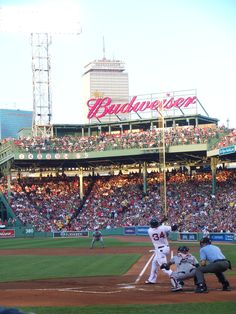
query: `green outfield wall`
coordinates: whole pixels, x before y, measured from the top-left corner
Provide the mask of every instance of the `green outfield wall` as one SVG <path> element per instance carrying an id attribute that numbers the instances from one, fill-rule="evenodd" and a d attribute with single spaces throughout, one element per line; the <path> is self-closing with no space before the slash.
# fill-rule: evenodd
<path id="1" fill-rule="evenodd" d="M 91 237 L 93 232 L 94 231 L 67 231 L 45 232 L 41 232 L 35 231 L 33 227 L 30 226 L 26 227 L 16 227 L 0 229 L 0 239 L 7 238 L 70 238 Z M 149 226 L 133 226 L 131 227 L 125 227 L 101 230 L 104 237 L 109 236 L 144 236 L 148 237 L 147 230 Z M 173 241 L 184 242 L 199 242 L 203 237 L 203 233 L 189 232 L 170 232 L 169 236 L 169 240 Z M 232 233 L 210 233 L 209 237 L 212 241 L 219 242 L 236 243 L 236 234 Z M 134 232 L 130 232 L 130 230 L 134 230 Z"/>

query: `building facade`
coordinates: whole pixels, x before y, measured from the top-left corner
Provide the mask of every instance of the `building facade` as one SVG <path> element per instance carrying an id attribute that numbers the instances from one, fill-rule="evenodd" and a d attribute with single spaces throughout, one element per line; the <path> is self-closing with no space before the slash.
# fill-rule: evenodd
<path id="1" fill-rule="evenodd" d="M 18 136 L 18 132 L 23 128 L 32 128 L 32 111 L 15 110 L 9 109 L 0 109 L 0 139 L 11 138 L 17 138 Z"/>
<path id="2" fill-rule="evenodd" d="M 95 60 L 84 67 L 85 70 L 82 77 L 83 89 L 83 115 L 87 117 L 88 113 L 88 100 L 92 99 L 103 98 L 108 97 L 112 99 L 112 103 L 126 104 L 129 100 L 129 87 L 128 74 L 125 70 L 124 62 L 117 60 L 109 60 L 104 58 L 101 60 Z M 128 114 L 120 114 L 118 115 L 106 115 L 105 117 L 101 117 L 100 122 L 107 122 L 128 120 L 130 115 Z M 88 119 L 88 117 L 86 122 L 98 122 L 97 118 Z"/>

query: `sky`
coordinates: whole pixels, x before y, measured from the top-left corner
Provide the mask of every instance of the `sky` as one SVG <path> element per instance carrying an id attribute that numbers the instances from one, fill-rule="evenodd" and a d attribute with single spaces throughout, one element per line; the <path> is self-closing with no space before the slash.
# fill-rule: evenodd
<path id="1" fill-rule="evenodd" d="M 59 16 L 59 34 L 52 35 L 52 43 L 50 47 L 51 57 L 51 75 L 53 123 L 81 123 L 82 76 L 85 65 L 94 60 L 103 58 L 103 37 L 105 44 L 105 55 L 107 59 L 116 59 L 124 61 L 129 77 L 129 95 L 137 95 L 155 93 L 166 91 L 174 91 L 196 89 L 198 98 L 210 116 L 219 119 L 219 125 L 225 125 L 236 129 L 236 102 L 235 98 L 236 86 L 236 1 L 232 0 L 66 0 L 67 6 L 63 6 L 64 16 Z M 33 95 L 31 62 L 32 56 L 30 38 L 31 29 L 29 25 L 27 32 L 7 32 L 4 28 L 0 33 L 0 108 L 33 110 Z M 0 8 L 12 7 L 16 6 L 21 8 L 34 7 L 38 8 L 50 4 L 51 11 L 44 15 L 50 18 L 49 26 L 55 24 L 55 14 L 65 2 L 58 0 L 0 0 Z M 73 18 L 78 18 L 80 30 L 78 36 L 73 32 L 68 33 L 68 28 Z M 67 7 L 73 9 L 72 13 L 67 11 Z"/>

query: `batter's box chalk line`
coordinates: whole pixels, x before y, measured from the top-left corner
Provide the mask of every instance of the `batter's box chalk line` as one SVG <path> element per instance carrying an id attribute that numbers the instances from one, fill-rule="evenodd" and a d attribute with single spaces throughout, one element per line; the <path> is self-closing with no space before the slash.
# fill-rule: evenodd
<path id="1" fill-rule="evenodd" d="M 122 289 L 134 289 L 142 291 L 147 291 L 147 290 L 134 284 L 134 283 L 129 284 L 125 283 L 126 284 L 121 283 L 123 284 L 118 284 L 116 285 L 121 286 Z"/>
<path id="2" fill-rule="evenodd" d="M 95 294 L 111 294 L 120 293 L 121 291 L 122 290 L 108 291 L 100 291 L 84 290 L 80 290 L 77 288 L 57 288 L 55 289 L 36 289 L 34 290 L 41 291 L 52 291 L 65 292 L 78 293 Z"/>
<path id="3" fill-rule="evenodd" d="M 81 290 L 81 286 L 80 288 L 76 288 L 74 287 L 72 288 L 41 288 L 31 289 L 33 288 L 27 289 L 21 289 L 21 291 L 43 291 L 47 292 L 50 291 L 65 292 L 76 293 L 93 294 L 114 294 L 122 292 L 120 291 L 122 290 L 106 291 L 97 291 Z M 8 292 L 16 291 L 20 291 L 17 289 L 5 289 L 5 291 L 10 291 Z"/>

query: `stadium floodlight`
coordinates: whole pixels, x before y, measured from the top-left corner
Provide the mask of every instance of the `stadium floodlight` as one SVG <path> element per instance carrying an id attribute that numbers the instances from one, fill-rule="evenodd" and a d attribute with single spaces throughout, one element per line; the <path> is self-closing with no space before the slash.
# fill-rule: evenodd
<path id="1" fill-rule="evenodd" d="M 79 11 L 77 3 L 69 0 L 65 1 L 56 0 L 43 3 L 39 5 L 29 5 L 25 6 L 21 5 L 0 7 L 0 32 L 25 33 L 31 34 L 32 58 L 33 86 L 33 111 L 32 132 L 34 136 L 41 136 L 45 137 L 53 135 L 53 128 L 51 124 L 52 116 L 51 78 L 51 58 L 49 50 L 52 40 L 52 35 L 79 35 L 81 31 L 79 20 Z"/>

